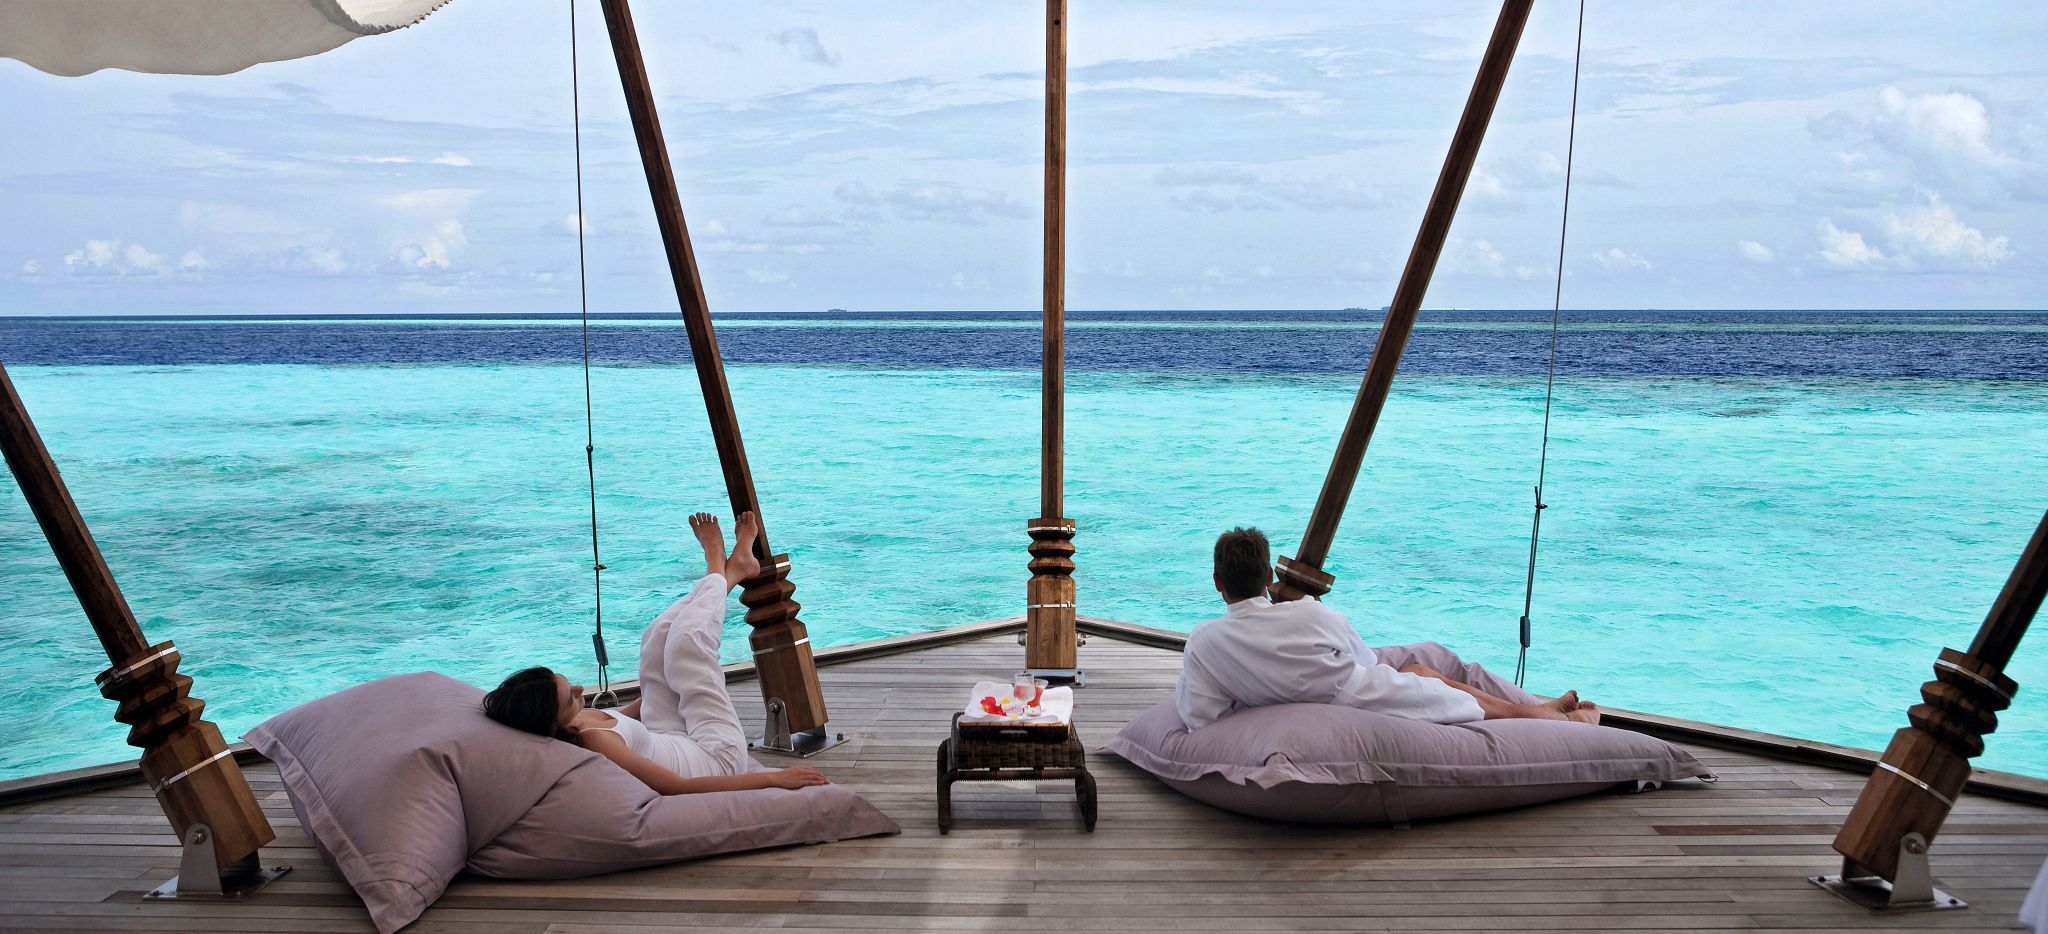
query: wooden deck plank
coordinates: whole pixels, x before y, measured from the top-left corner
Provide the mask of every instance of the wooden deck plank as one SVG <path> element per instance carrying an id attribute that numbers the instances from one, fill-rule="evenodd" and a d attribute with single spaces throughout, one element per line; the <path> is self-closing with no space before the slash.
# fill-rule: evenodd
<path id="1" fill-rule="evenodd" d="M 1390 828 L 1304 828 L 1241 818 L 1180 797 L 1119 758 L 1090 754 L 1100 787 L 1102 821 L 1096 834 L 1082 833 L 1069 783 L 963 785 L 956 790 L 954 833 L 937 834 L 930 757 L 964 684 L 1014 671 L 1021 654 L 1007 631 L 897 655 L 857 654 L 820 672 L 846 745 L 813 762 L 903 823 L 902 835 L 729 856 L 585 880 L 543 883 L 461 878 L 412 931 L 511 934 L 779 929 L 797 931 L 984 931 L 1056 924 L 1135 932 L 1520 930 L 1723 931 L 2006 930 L 2048 849 L 2048 808 L 1973 794 L 1963 798 L 1935 848 L 1937 874 L 1972 910 L 1899 916 L 1873 916 L 1810 887 L 1803 877 L 1834 868 L 1830 841 L 1864 777 L 1810 761 L 1788 761 L 1746 751 L 1685 744 L 1722 775 L 1717 786 L 1679 785 L 1644 795 L 1609 794 L 1522 810 Z M 175 871 L 179 853 L 149 792 L 131 780 L 0 806 L 0 926 L 10 930 L 368 931 L 368 919 L 336 871 L 322 862 L 290 809 L 274 767 L 259 760 L 246 766 L 253 787 L 281 835 L 268 855 L 300 869 L 244 904 L 144 903 L 139 895 Z M 1082 731 L 1091 748 L 1168 694 L 1180 663 L 1175 651 L 1094 637 L 1083 651 Z M 736 685 L 750 729 L 759 727 L 751 689 Z"/>

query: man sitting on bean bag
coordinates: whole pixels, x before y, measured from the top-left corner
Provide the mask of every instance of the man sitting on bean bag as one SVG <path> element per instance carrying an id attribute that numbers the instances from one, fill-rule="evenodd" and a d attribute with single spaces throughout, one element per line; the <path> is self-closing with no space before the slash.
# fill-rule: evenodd
<path id="1" fill-rule="evenodd" d="M 1223 616 L 1197 624 L 1187 640 L 1174 702 L 1189 731 L 1199 730 L 1238 709 L 1292 703 L 1332 704 L 1443 724 L 1510 718 L 1566 720 L 1598 724 L 1598 707 L 1578 700 L 1575 690 L 1547 703 L 1513 703 L 1451 679 L 1423 665 L 1412 664 L 1399 669 L 1380 663 L 1343 615 L 1312 598 L 1276 603 L 1266 595 L 1272 576 L 1268 540 L 1257 528 L 1238 528 L 1220 535 L 1214 550 L 1214 583 L 1228 607 Z"/>

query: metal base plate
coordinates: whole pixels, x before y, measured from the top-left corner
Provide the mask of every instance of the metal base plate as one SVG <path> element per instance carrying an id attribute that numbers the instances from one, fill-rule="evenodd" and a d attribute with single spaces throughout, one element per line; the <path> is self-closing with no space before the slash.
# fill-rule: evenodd
<path id="1" fill-rule="evenodd" d="M 1079 669 L 1058 669 L 1032 668 L 1028 669 L 1034 678 L 1043 678 L 1051 685 L 1065 685 L 1073 687 L 1084 687 L 1086 683 L 1085 672 Z"/>
<path id="2" fill-rule="evenodd" d="M 836 747 L 846 741 L 843 733 L 826 733 L 822 729 L 817 731 L 805 731 L 788 734 L 789 746 L 776 745 L 769 736 L 749 740 L 749 752 L 801 758 L 808 758 Z"/>
<path id="3" fill-rule="evenodd" d="M 292 867 L 288 865 L 258 867 L 255 872 L 222 876 L 220 892 L 180 892 L 178 888 L 180 877 L 175 876 L 142 897 L 151 900 L 203 900 L 207 901 L 240 900 L 260 890 L 270 882 L 290 872 Z"/>
<path id="4" fill-rule="evenodd" d="M 1893 902 L 1893 884 L 1877 877 L 1846 877 L 1841 875 L 1807 877 L 1810 882 L 1850 902 L 1873 911 L 1892 912 L 1936 910 L 1967 908 L 1968 904 L 1938 888 L 1931 889 L 1932 898 L 1924 901 Z"/>

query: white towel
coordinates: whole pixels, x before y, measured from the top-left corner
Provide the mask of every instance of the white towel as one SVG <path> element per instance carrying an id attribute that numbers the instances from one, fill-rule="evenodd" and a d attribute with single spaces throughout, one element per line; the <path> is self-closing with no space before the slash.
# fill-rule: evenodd
<path id="1" fill-rule="evenodd" d="M 1073 708 L 1073 691 L 1070 686 L 1050 687 L 1045 690 L 1040 705 L 1041 713 L 1036 716 L 1023 716 L 1023 705 L 1013 696 L 1009 682 L 981 681 L 976 684 L 964 710 L 962 721 L 983 724 L 1004 722 L 1022 725 L 1042 725 L 1071 723 Z M 1000 717 L 986 713 L 981 706 L 981 699 L 992 696 L 1005 706 L 1006 714 Z"/>

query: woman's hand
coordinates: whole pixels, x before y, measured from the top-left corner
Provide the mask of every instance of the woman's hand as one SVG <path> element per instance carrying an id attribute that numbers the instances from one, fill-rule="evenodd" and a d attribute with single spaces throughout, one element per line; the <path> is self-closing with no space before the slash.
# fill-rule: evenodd
<path id="1" fill-rule="evenodd" d="M 788 789 L 795 789 L 829 783 L 828 779 L 818 769 L 807 766 L 797 766 L 772 772 L 765 776 L 769 786 Z"/>

